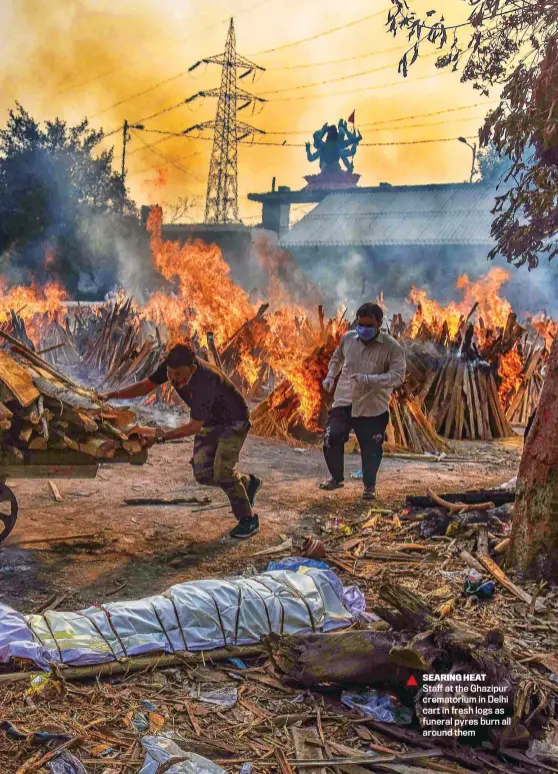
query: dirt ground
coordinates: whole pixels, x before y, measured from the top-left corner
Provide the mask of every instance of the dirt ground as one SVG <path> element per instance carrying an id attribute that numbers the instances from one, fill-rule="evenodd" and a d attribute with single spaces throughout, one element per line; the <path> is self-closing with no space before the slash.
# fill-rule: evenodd
<path id="1" fill-rule="evenodd" d="M 98 602 L 137 598 L 161 592 L 174 583 L 192 579 L 242 573 L 249 564 L 264 569 L 269 559 L 253 553 L 282 542 L 281 535 L 299 538 L 312 531 L 317 515 L 365 512 L 366 505 L 360 501 L 362 482 L 351 480 L 349 474 L 360 469 L 360 456 L 347 455 L 345 488 L 335 493 L 323 493 L 317 485 L 327 474 L 320 449 L 299 449 L 276 441 L 250 438 L 242 454 L 241 469 L 256 473 L 266 481 L 256 502 L 262 530 L 252 540 L 237 545 L 226 536 L 234 523 L 225 497 L 220 490 L 203 487 L 194 482 L 189 463 L 192 450 L 191 440 L 152 448 L 145 466 L 103 465 L 95 480 L 64 480 L 56 482 L 64 501 L 55 502 L 47 481 L 8 481 L 18 497 L 20 512 L 15 529 L 0 549 L 0 601 L 26 613 L 37 609 L 55 594 L 67 594 L 61 609 L 77 609 Z M 393 503 L 412 493 L 425 493 L 428 486 L 440 493 L 500 485 L 516 476 L 522 445 L 520 437 L 494 443 L 453 443 L 454 453 L 441 462 L 420 458 L 411 460 L 388 457 L 383 461 L 378 488 L 382 503 Z M 129 506 L 125 498 L 172 497 L 211 497 L 211 505 L 163 506 Z M 79 540 L 51 540 L 76 535 L 87 536 Z"/>

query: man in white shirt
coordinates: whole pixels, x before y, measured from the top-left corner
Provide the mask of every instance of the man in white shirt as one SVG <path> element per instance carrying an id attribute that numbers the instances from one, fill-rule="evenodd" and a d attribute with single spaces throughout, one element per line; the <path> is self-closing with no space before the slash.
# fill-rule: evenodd
<path id="1" fill-rule="evenodd" d="M 389 402 L 392 391 L 404 382 L 406 365 L 404 350 L 394 338 L 380 330 L 383 320 L 383 311 L 378 304 L 367 302 L 357 310 L 357 327 L 343 336 L 331 359 L 327 376 L 323 383 L 324 390 L 333 392 L 336 377 L 340 374 L 335 393 L 333 406 L 329 413 L 324 436 L 324 455 L 331 478 L 320 485 L 322 489 L 330 491 L 343 487 L 344 475 L 344 446 L 349 438 L 351 428 L 355 432 L 361 451 L 364 490 L 363 499 L 370 500 L 376 498 L 376 478 L 381 463 L 386 430 L 389 420 Z"/>

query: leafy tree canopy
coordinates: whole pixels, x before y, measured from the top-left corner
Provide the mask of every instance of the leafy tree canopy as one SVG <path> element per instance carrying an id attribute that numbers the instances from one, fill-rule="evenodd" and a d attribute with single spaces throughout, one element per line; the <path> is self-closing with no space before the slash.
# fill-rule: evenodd
<path id="1" fill-rule="evenodd" d="M 118 260 L 114 253 L 116 237 L 125 225 L 129 230 L 133 206 L 127 197 L 120 176 L 111 169 L 113 151 L 98 151 L 103 132 L 91 130 L 86 119 L 74 127 L 58 119 L 39 124 L 19 103 L 10 111 L 6 127 L 0 130 L 0 251 L 9 256 L 8 279 L 28 283 L 33 276 L 43 281 L 54 275 L 61 278 L 73 295 L 98 295 L 115 282 Z M 45 254 L 47 250 L 53 255 L 45 266 Z"/>
<path id="2" fill-rule="evenodd" d="M 500 99 L 498 106 L 489 113 L 480 132 L 481 145 L 486 148 L 492 143 L 497 154 L 509 160 L 509 171 L 505 176 L 508 186 L 497 197 L 492 228 L 496 244 L 489 257 L 503 254 L 509 263 L 535 268 L 541 257 L 551 260 L 558 252 L 555 234 L 558 227 L 557 206 L 558 176 L 558 5 L 550 0 L 463 0 L 472 10 L 466 22 L 450 26 L 436 10 L 430 10 L 422 18 L 413 12 L 405 0 L 393 0 L 386 24 L 393 36 L 406 33 L 411 45 L 400 61 L 399 70 L 406 77 L 410 66 L 417 60 L 425 46 L 433 46 L 441 51 L 435 66 L 460 71 L 462 82 L 469 82 L 485 96 L 496 89 Z"/>

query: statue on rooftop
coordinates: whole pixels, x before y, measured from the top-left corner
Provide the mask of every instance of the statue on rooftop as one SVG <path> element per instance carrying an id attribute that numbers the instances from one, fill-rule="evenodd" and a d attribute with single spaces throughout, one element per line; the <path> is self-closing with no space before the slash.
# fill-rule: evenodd
<path id="1" fill-rule="evenodd" d="M 311 162 L 319 159 L 320 169 L 323 173 L 341 171 L 340 161 L 342 161 L 347 171 L 352 173 L 354 168 L 353 161 L 358 145 L 362 139 L 361 131 L 349 130 L 347 121 L 340 119 L 338 126 L 325 124 L 322 128 L 314 133 L 313 140 L 314 151 L 312 151 L 310 143 L 306 143 L 307 160 Z"/>
<path id="2" fill-rule="evenodd" d="M 306 176 L 309 187 L 316 188 L 330 187 L 335 188 L 354 187 L 360 176 L 354 174 L 354 165 L 353 160 L 362 137 L 360 130 L 349 129 L 347 121 L 340 119 L 337 126 L 325 123 L 322 128 L 313 133 L 313 143 L 306 143 L 306 151 L 308 162 L 319 160 L 320 174 Z M 341 168 L 341 162 L 345 168 Z"/>

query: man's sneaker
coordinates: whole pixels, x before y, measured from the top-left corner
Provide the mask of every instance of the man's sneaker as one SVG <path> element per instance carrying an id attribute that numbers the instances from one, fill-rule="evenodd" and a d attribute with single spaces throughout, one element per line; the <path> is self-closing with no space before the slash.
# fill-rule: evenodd
<path id="1" fill-rule="evenodd" d="M 344 487 L 344 483 L 338 481 L 333 478 L 330 478 L 320 484 L 320 489 L 328 491 L 332 491 Z"/>
<path id="2" fill-rule="evenodd" d="M 251 506 L 254 506 L 256 496 L 259 490 L 261 489 L 263 482 L 261 479 L 253 474 L 249 474 L 250 481 L 246 489 L 246 493 Z"/>
<path id="3" fill-rule="evenodd" d="M 259 518 L 255 514 L 252 518 L 242 519 L 238 522 L 237 526 L 233 528 L 229 534 L 231 538 L 242 540 L 250 538 L 259 531 Z"/>
<path id="4" fill-rule="evenodd" d="M 362 499 L 365 500 L 375 500 L 376 498 L 376 490 L 374 486 L 369 486 L 371 487 L 365 487 L 363 492 Z"/>

